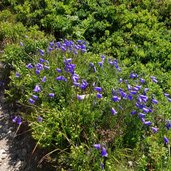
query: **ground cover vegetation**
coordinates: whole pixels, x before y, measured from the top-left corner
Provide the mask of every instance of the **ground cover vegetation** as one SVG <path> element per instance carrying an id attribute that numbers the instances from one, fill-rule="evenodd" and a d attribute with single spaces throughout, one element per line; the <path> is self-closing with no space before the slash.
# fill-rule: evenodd
<path id="1" fill-rule="evenodd" d="M 7 101 L 23 108 L 17 115 L 12 117 L 12 121 L 20 126 L 27 122 L 32 131 L 32 135 L 37 141 L 37 145 L 48 149 L 52 152 L 50 160 L 55 166 L 57 170 L 123 170 L 170 170 L 170 154 L 171 102 L 171 76 L 170 72 L 171 60 L 171 37 L 170 22 L 171 2 L 167 0 L 163 1 L 147 0 L 128 1 L 120 0 L 112 1 L 108 0 L 92 1 L 85 0 L 81 1 L 72 0 L 56 1 L 50 0 L 39 1 L 6 0 L 0 3 L 0 32 L 1 48 L 4 52 L 0 54 L 2 60 L 9 69 L 10 80 L 6 93 Z"/>

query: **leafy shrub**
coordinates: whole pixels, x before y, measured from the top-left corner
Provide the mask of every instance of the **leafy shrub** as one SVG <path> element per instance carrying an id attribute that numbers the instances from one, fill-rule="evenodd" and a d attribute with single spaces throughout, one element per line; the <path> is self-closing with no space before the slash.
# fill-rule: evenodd
<path id="1" fill-rule="evenodd" d="M 36 3 L 32 0 L 21 1 L 13 0 L 14 1 L 9 1 L 16 12 L 18 20 L 30 26 L 37 24 L 42 29 L 49 33 L 50 32 L 54 34 L 57 40 L 68 37 L 68 38 L 81 39 L 87 40 L 89 44 L 89 49 L 95 53 L 104 53 L 122 59 L 130 58 L 131 65 L 136 61 L 140 61 L 145 64 L 149 62 L 160 62 L 163 69 L 170 70 L 170 53 L 171 55 L 170 46 L 171 46 L 170 41 L 171 33 L 169 27 L 170 1 L 164 0 L 160 1 L 154 0 L 151 1 L 147 0 L 138 1 L 140 0 L 133 1 L 119 0 L 114 1 L 108 0 L 91 1 L 85 0 L 79 1 L 75 0 L 69 1 L 61 1 L 37 0 Z"/>
<path id="2" fill-rule="evenodd" d="M 49 148 L 57 151 L 55 159 L 59 167 L 65 169 L 71 168 L 75 170 L 100 170 L 102 167 L 109 171 L 117 165 L 117 161 L 123 160 L 124 166 L 126 166 L 129 160 L 136 161 L 133 165 L 136 169 L 153 169 L 157 170 L 167 167 L 167 163 L 169 159 L 168 149 L 171 136 L 169 131 L 170 127 L 170 98 L 168 92 L 163 93 L 162 84 L 162 76 L 158 79 L 152 75 L 153 71 L 150 71 L 150 67 L 146 68 L 141 64 L 128 68 L 124 67 L 122 63 L 115 59 L 101 55 L 101 57 L 86 52 L 86 42 L 79 40 L 77 43 L 67 40 L 60 42 L 50 42 L 48 49 L 39 49 L 39 53 L 30 56 L 32 60 L 26 63 L 21 60 L 16 61 L 14 65 L 15 71 L 11 72 L 10 80 L 11 78 L 10 89 L 5 93 L 19 104 L 32 110 L 22 113 L 22 118 L 29 123 L 32 130 L 32 134 L 40 146 Z M 21 124 L 21 116 L 17 116 L 12 120 Z"/>

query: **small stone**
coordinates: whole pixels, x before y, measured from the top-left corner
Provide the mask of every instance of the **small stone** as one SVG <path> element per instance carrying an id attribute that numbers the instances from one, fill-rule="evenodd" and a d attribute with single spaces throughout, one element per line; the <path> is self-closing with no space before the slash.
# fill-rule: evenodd
<path id="1" fill-rule="evenodd" d="M 133 165 L 133 162 L 132 161 L 128 161 L 129 168 L 130 167 L 134 166 Z"/>

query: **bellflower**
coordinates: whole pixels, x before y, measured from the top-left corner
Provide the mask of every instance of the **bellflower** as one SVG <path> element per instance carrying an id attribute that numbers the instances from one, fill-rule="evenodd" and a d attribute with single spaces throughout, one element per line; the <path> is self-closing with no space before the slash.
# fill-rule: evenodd
<path id="1" fill-rule="evenodd" d="M 112 115 L 116 115 L 117 113 L 117 112 L 113 107 L 111 110 Z"/>
<path id="2" fill-rule="evenodd" d="M 152 123 L 150 121 L 146 121 L 142 123 L 144 123 L 144 125 L 150 126 Z"/>
<path id="3" fill-rule="evenodd" d="M 25 66 L 29 69 L 32 69 L 33 67 L 34 66 L 30 63 Z"/>
<path id="4" fill-rule="evenodd" d="M 14 123 L 17 122 L 17 116 L 15 116 L 12 120 Z"/>
<path id="5" fill-rule="evenodd" d="M 87 88 L 88 84 L 86 80 L 82 80 L 82 84 L 80 86 L 81 89 L 84 90 Z"/>
<path id="6" fill-rule="evenodd" d="M 167 97 L 167 99 L 170 103 L 171 102 L 171 98 Z"/>
<path id="7" fill-rule="evenodd" d="M 121 100 L 121 98 L 117 96 L 113 96 L 112 99 L 112 101 L 117 102 Z"/>
<path id="8" fill-rule="evenodd" d="M 102 98 L 102 94 L 98 93 L 97 92 L 97 96 L 96 94 L 97 98 L 101 99 L 99 98 Z"/>
<path id="9" fill-rule="evenodd" d="M 61 81 L 65 81 L 66 83 L 67 79 L 63 76 L 58 76 L 56 79 L 56 80 Z"/>
<path id="10" fill-rule="evenodd" d="M 39 91 L 40 93 L 41 89 L 39 85 L 36 85 L 33 91 L 38 93 Z"/>
<path id="11" fill-rule="evenodd" d="M 138 76 L 139 75 L 135 73 L 131 73 L 130 76 L 130 78 L 137 78 Z"/>
<path id="12" fill-rule="evenodd" d="M 135 110 L 131 111 L 131 115 L 135 115 L 137 112 L 138 111 Z"/>
<path id="13" fill-rule="evenodd" d="M 63 71 L 59 68 L 56 68 L 56 70 L 59 74 L 60 73 Z"/>
<path id="14" fill-rule="evenodd" d="M 102 92 L 102 88 L 100 87 L 95 87 L 94 90 L 98 92 Z"/>
<path id="15" fill-rule="evenodd" d="M 139 113 L 138 117 L 139 116 L 141 118 L 145 118 L 146 116 L 147 115 L 143 113 Z"/>
<path id="16" fill-rule="evenodd" d="M 40 70 L 36 70 L 35 72 L 37 76 L 38 75 L 40 74 Z"/>
<path id="17" fill-rule="evenodd" d="M 93 145 L 95 149 L 96 148 L 98 150 L 102 149 L 101 148 L 101 145 L 99 144 L 95 144 Z"/>
<path id="18" fill-rule="evenodd" d="M 47 70 L 51 69 L 49 68 L 51 67 L 46 65 L 43 67 Z"/>
<path id="19" fill-rule="evenodd" d="M 18 117 L 17 120 L 17 124 L 20 125 L 22 124 L 22 120 L 21 117 Z"/>
<path id="20" fill-rule="evenodd" d="M 39 58 L 39 62 L 42 63 L 46 62 L 45 61 L 43 58 Z"/>
<path id="21" fill-rule="evenodd" d="M 17 71 L 16 73 L 16 78 L 19 78 L 20 76 L 20 75 Z"/>
<path id="22" fill-rule="evenodd" d="M 130 94 L 128 94 L 127 99 L 131 101 L 132 99 L 133 101 L 133 96 Z"/>
<path id="23" fill-rule="evenodd" d="M 108 155 L 108 154 L 105 147 L 102 147 L 102 149 L 101 153 L 102 157 L 107 157 Z"/>
<path id="24" fill-rule="evenodd" d="M 152 103 L 157 104 L 158 104 L 158 101 L 156 99 L 152 99 Z"/>
<path id="25" fill-rule="evenodd" d="M 167 96 L 171 96 L 167 93 L 164 93 L 164 96 L 169 97 Z"/>
<path id="26" fill-rule="evenodd" d="M 81 100 L 85 99 L 86 95 L 77 95 L 77 99 L 80 100 Z"/>
<path id="27" fill-rule="evenodd" d="M 152 130 L 155 134 L 158 130 L 159 129 L 155 127 L 151 127 Z"/>
<path id="28" fill-rule="evenodd" d="M 49 97 L 53 98 L 55 95 L 54 93 L 49 93 Z"/>
<path id="29" fill-rule="evenodd" d="M 32 98 L 36 100 L 38 99 L 38 96 L 36 95 L 32 95 Z"/>
<path id="30" fill-rule="evenodd" d="M 42 69 L 43 71 L 43 64 L 39 63 L 37 64 L 36 65 L 36 69 L 41 71 Z"/>
<path id="31" fill-rule="evenodd" d="M 39 116 L 37 118 L 37 122 L 42 122 L 43 120 L 43 118 Z"/>
<path id="32" fill-rule="evenodd" d="M 164 143 L 167 145 L 169 143 L 169 139 L 165 136 L 164 137 Z"/>
<path id="33" fill-rule="evenodd" d="M 41 81 L 44 82 L 46 82 L 46 76 L 44 76 Z"/>
<path id="34" fill-rule="evenodd" d="M 31 97 L 29 100 L 29 103 L 34 104 L 35 103 L 35 99 L 34 101 Z"/>
<path id="35" fill-rule="evenodd" d="M 156 78 L 157 77 L 152 76 L 150 77 L 153 82 L 156 83 L 158 82 Z"/>
<path id="36" fill-rule="evenodd" d="M 41 56 L 44 56 L 44 50 L 39 49 L 41 50 L 39 50 Z"/>
<path id="37" fill-rule="evenodd" d="M 136 95 L 137 93 L 137 91 L 130 91 L 131 94 Z"/>
<path id="38" fill-rule="evenodd" d="M 166 127 L 169 131 L 171 128 L 171 121 L 169 120 L 168 119 L 166 123 Z"/>
<path id="39" fill-rule="evenodd" d="M 145 81 L 143 78 L 140 78 L 140 81 L 142 84 L 146 82 Z"/>
<path id="40" fill-rule="evenodd" d="M 145 107 L 143 107 L 143 111 L 144 113 L 148 113 L 149 111 L 149 109 Z"/>

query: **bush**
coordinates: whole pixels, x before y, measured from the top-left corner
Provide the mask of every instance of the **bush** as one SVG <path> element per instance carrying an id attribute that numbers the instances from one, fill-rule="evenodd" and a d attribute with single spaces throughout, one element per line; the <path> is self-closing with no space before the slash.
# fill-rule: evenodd
<path id="1" fill-rule="evenodd" d="M 90 50 L 95 53 L 103 53 L 114 56 L 116 58 L 123 59 L 130 58 L 131 65 L 136 61 L 140 61 L 145 64 L 149 62 L 160 62 L 163 69 L 170 70 L 170 53 L 171 55 L 170 46 L 170 38 L 171 36 L 169 20 L 170 8 L 170 1 L 165 0 L 161 1 L 151 0 L 153 1 L 146 0 L 138 1 L 140 0 L 132 1 L 119 0 L 113 1 L 109 0 L 91 1 L 86 0 L 78 1 L 74 0 L 70 1 L 55 1 L 43 0 L 33 1 L 22 1 L 14 0 L 10 2 L 17 15 L 17 19 L 29 26 L 37 24 L 42 29 L 49 33 L 50 32 L 54 34 L 57 40 L 64 38 L 83 39 L 88 41 Z"/>
<path id="2" fill-rule="evenodd" d="M 23 122 L 27 121 L 32 129 L 32 136 L 37 140 L 39 145 L 57 151 L 57 153 L 54 160 L 58 163 L 59 168 L 78 170 L 99 170 L 104 167 L 107 170 L 114 168 L 118 161 L 123 161 L 121 166 L 126 169 L 128 161 L 133 161 L 133 167 L 138 170 L 147 169 L 152 169 L 159 170 L 167 167 L 169 159 L 168 149 L 171 136 L 169 131 L 170 127 L 170 95 L 163 92 L 162 83 L 162 77 L 157 78 L 152 75 L 154 72 L 152 67 L 145 68 L 142 64 L 138 63 L 134 66 L 127 68 L 118 60 L 103 55 L 99 56 L 86 52 L 86 43 L 80 40 L 76 43 L 69 40 L 65 40 L 61 42 L 50 42 L 48 49 L 39 49 L 39 53 L 30 56 L 32 60 L 26 63 L 21 60 L 16 61 L 14 65 L 15 71 L 11 72 L 11 77 L 10 88 L 6 93 L 11 99 L 25 108 L 30 109 L 15 117 L 13 121 L 21 125 L 21 115 L 23 119 Z"/>

